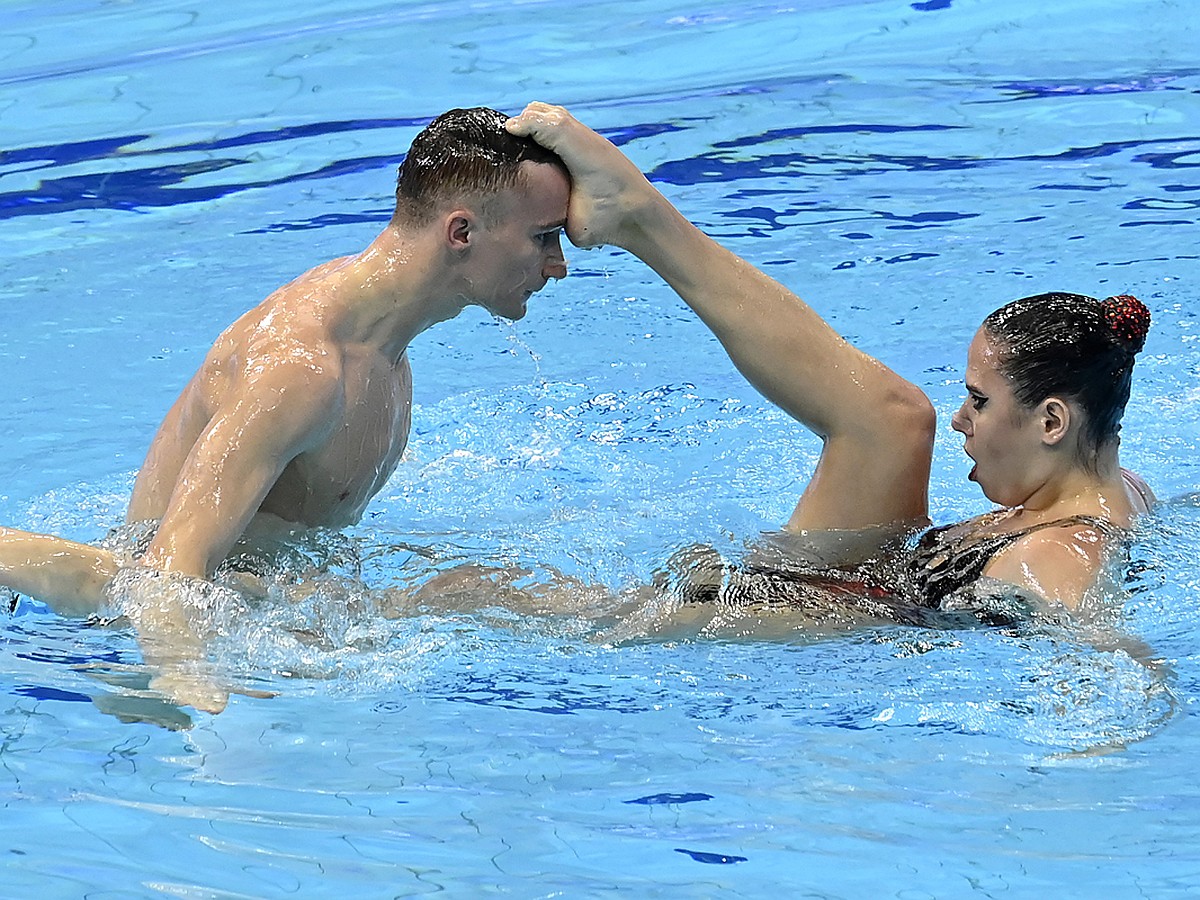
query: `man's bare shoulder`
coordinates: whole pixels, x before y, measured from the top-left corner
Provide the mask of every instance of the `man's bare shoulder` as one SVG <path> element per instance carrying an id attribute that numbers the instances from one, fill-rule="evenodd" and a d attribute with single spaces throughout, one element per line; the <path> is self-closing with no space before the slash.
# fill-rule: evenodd
<path id="1" fill-rule="evenodd" d="M 227 327 L 213 343 L 189 388 L 193 400 L 199 400 L 211 415 L 223 407 L 251 398 L 259 391 L 278 392 L 292 386 L 312 392 L 311 403 L 328 403 L 337 393 L 343 379 L 343 352 L 325 321 L 309 303 L 299 302 L 281 289 Z M 308 405 L 306 399 L 293 393 L 290 401 Z"/>

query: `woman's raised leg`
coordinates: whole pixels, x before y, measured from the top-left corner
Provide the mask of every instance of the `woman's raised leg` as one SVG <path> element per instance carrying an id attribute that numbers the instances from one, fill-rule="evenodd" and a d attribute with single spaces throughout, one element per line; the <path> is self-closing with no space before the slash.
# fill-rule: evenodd
<path id="1" fill-rule="evenodd" d="M 851 346 L 797 295 L 712 240 L 684 218 L 614 145 L 558 107 L 533 103 L 507 124 L 514 133 L 530 136 L 560 156 L 572 174 L 572 190 L 567 226 L 568 237 L 578 246 L 615 245 L 632 252 L 657 272 L 714 332 L 739 370 L 762 394 L 818 435 L 825 443 L 817 469 L 788 522 L 789 529 L 849 529 L 926 520 L 935 417 L 925 393 L 876 360 Z"/>

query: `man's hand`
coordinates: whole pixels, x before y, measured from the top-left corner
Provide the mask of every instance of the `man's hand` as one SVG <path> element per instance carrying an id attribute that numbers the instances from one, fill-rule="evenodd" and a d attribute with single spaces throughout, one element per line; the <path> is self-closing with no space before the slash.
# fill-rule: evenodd
<path id="1" fill-rule="evenodd" d="M 110 586 L 112 604 L 136 627 L 145 665 L 152 671 L 149 687 L 179 705 L 214 713 L 222 711 L 228 702 L 229 689 L 212 672 L 207 660 L 207 641 L 218 619 L 232 619 L 243 605 L 237 592 L 198 578 L 160 571 L 143 565 L 136 565 L 120 569 Z"/>

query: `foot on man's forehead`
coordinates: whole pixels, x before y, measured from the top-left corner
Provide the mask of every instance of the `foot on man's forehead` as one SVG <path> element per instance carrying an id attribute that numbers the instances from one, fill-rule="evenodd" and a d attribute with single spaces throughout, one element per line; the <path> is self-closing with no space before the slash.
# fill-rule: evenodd
<path id="1" fill-rule="evenodd" d="M 635 165 L 611 142 L 577 120 L 564 108 L 537 102 L 531 104 L 519 115 L 507 121 L 506 126 L 513 133 L 531 137 L 560 156 L 570 172 L 572 179 L 567 235 L 580 248 L 608 244 L 624 246 L 624 233 L 635 224 L 638 215 L 658 194 Z"/>

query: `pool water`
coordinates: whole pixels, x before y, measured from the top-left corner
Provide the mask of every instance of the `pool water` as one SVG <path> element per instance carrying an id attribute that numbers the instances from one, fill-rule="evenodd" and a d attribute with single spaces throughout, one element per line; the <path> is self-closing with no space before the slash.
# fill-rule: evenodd
<path id="1" fill-rule="evenodd" d="M 1125 610 L 1101 631 L 864 627 L 836 637 L 610 643 L 597 639 L 586 609 L 540 617 L 497 606 L 375 614 L 373 599 L 465 561 L 554 571 L 613 591 L 645 580 L 674 550 L 697 541 L 732 550 L 785 521 L 816 457 L 818 444 L 741 380 L 714 339 L 651 272 L 618 250 L 569 251 L 572 276 L 542 293 L 515 327 L 470 312 L 419 337 L 411 348 L 416 398 L 412 443 L 394 477 L 345 540 L 355 553 L 312 592 L 261 604 L 228 626 L 211 653 L 216 671 L 273 699 L 237 696 L 219 717 L 176 709 L 148 694 L 134 635 L 59 618 L 27 600 L 3 623 L 0 740 L 3 896 L 603 896 L 625 888 L 637 896 L 1006 897 L 1184 897 L 1200 889 L 1198 584 L 1200 304 L 1200 13 L 1184 0 L 750 2 L 699 8 L 673 2 L 270 3 L 6 2 L 0 46 L 0 396 L 0 522 L 95 541 L 119 522 L 152 431 L 215 336 L 248 306 L 313 263 L 363 248 L 388 218 L 395 168 L 416 130 L 446 107 L 485 104 L 515 113 L 532 98 L 562 103 L 617 142 L 693 221 L 806 297 L 846 335 L 928 391 L 942 418 L 931 490 L 938 523 L 986 510 L 948 420 L 961 399 L 965 346 L 984 314 L 1010 298 L 1051 289 L 1141 296 L 1156 316 L 1125 421 L 1122 455 L 1166 501 L 1139 529 Z"/>

